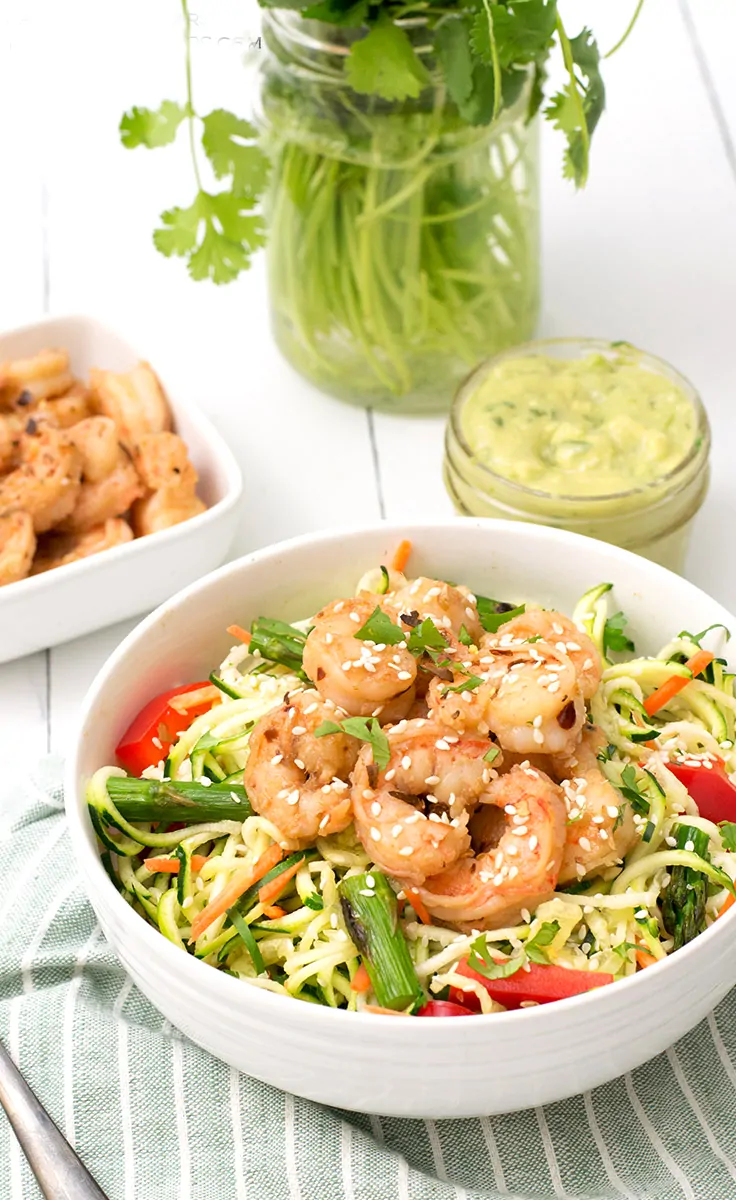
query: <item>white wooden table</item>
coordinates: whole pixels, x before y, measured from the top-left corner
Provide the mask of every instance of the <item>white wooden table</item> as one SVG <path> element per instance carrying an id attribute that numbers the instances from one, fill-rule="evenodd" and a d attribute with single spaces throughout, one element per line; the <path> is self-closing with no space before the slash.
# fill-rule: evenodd
<path id="1" fill-rule="evenodd" d="M 149 240 L 156 216 L 165 206 L 187 203 L 193 189 L 184 145 L 153 153 L 121 149 L 115 131 L 124 108 L 183 96 L 177 0 L 66 0 L 18 0 L 4 9 L 0 56 L 0 328 L 15 326 L 44 314 L 87 310 L 126 333 L 180 391 L 201 404 L 232 443 L 244 471 L 246 496 L 235 554 L 304 531 L 372 519 L 447 515 L 452 511 L 440 478 L 443 421 L 389 418 L 338 404 L 308 387 L 279 359 L 268 330 L 263 265 L 227 289 L 189 282 L 181 263 L 160 259 Z M 733 68 L 736 8 L 729 0 L 646 0 L 640 25 L 624 50 L 606 65 L 609 107 L 595 138 L 591 182 L 583 195 L 561 181 L 559 138 L 546 130 L 543 142 L 543 335 L 589 334 L 630 340 L 672 361 L 694 381 L 706 401 L 714 428 L 713 487 L 697 526 L 687 574 L 728 606 L 736 607 L 736 555 L 733 548 L 736 433 L 736 77 Z M 0 668 L 0 761 L 31 762 L 47 750 L 65 753 L 82 695 L 110 651 L 133 626 L 131 621 Z M 257 35 L 258 16 L 247 0 L 191 0 L 195 19 L 195 81 L 200 107 L 245 107 L 242 43 Z M 634 2 L 564 0 L 562 12 L 592 18 L 604 49 L 616 42 Z"/>

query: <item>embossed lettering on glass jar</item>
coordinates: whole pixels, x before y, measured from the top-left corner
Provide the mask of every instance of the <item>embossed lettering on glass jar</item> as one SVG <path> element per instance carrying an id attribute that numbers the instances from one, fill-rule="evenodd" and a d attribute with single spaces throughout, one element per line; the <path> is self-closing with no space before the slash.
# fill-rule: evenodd
<path id="1" fill-rule="evenodd" d="M 564 528 L 619 545 L 681 572 L 693 521 L 707 494 L 709 479 L 710 428 L 700 396 L 686 379 L 664 361 L 625 344 L 589 339 L 563 339 L 528 343 L 483 362 L 459 387 L 446 429 L 444 480 L 457 511 L 463 514 L 524 520 Z"/>
<path id="2" fill-rule="evenodd" d="M 445 411 L 461 378 L 480 357 L 521 341 L 532 334 L 538 309 L 539 275 L 537 178 L 538 142 L 536 123 L 527 124 L 530 79 L 520 72 L 517 92 L 491 126 L 471 126 L 460 117 L 433 65 L 432 36 L 420 19 L 402 23 L 434 82 L 415 100 L 389 102 L 351 90 L 344 67 L 356 31 L 305 20 L 292 12 L 267 10 L 263 23 L 264 46 L 259 122 L 272 164 L 268 218 L 270 227 L 268 255 L 271 310 L 275 336 L 282 353 L 301 374 L 322 389 L 349 402 L 397 412 Z"/>

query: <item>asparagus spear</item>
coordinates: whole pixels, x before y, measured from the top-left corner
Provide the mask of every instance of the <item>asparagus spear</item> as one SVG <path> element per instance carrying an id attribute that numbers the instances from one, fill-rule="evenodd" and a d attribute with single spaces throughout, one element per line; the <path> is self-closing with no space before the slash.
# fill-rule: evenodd
<path id="1" fill-rule="evenodd" d="M 199 782 L 163 781 L 112 776 L 107 779 L 107 792 L 118 811 L 128 822 L 150 821 L 198 823 L 219 820 L 244 820 L 254 813 L 242 784 L 213 783 L 208 787 Z"/>
<path id="2" fill-rule="evenodd" d="M 674 937 L 674 949 L 678 949 L 693 939 L 705 929 L 705 912 L 708 890 L 708 879 L 705 874 L 686 866 L 679 865 L 672 867 L 670 882 L 663 893 L 662 916 L 666 930 Z M 677 848 L 690 850 L 706 860 L 710 836 L 703 830 L 682 824 L 677 827 Z"/>
<path id="3" fill-rule="evenodd" d="M 403 932 L 399 926 L 396 898 L 385 876 L 374 869 L 368 873 L 347 877 L 340 883 L 341 905 L 346 925 L 367 969 L 377 1001 L 382 1007 L 400 1010 L 424 997 Z"/>
<path id="4" fill-rule="evenodd" d="M 283 666 L 297 674 L 303 681 L 307 679 L 302 666 L 303 651 L 307 635 L 288 624 L 274 619 L 260 617 L 252 622 L 249 649 L 251 653 L 258 651 L 262 658 Z"/>

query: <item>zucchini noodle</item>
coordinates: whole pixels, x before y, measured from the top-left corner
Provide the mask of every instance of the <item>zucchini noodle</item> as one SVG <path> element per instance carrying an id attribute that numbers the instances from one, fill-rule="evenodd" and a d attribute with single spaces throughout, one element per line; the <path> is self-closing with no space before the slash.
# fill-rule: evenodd
<path id="1" fill-rule="evenodd" d="M 88 782 L 88 802 L 106 870 L 126 901 L 179 950 L 252 985 L 298 1000 L 355 1011 L 377 1002 L 374 991 L 359 980 L 366 960 L 359 933 L 346 915 L 340 887 L 346 879 L 378 873 L 352 827 L 294 851 L 271 821 L 253 812 L 241 785 L 252 729 L 259 720 L 305 684 L 291 657 L 287 667 L 237 644 L 210 678 L 222 698 L 178 733 L 166 757 L 141 773 L 164 807 L 162 819 L 133 820 L 117 794 L 125 771 L 105 765 Z M 687 664 L 724 634 L 716 628 L 697 635 L 681 630 L 654 656 L 624 656 L 608 630 L 612 584 L 593 587 L 574 608 L 573 622 L 592 639 L 604 662 L 600 685 L 588 703 L 588 720 L 602 730 L 608 747 L 599 756 L 601 773 L 620 794 L 620 814 L 631 806 L 637 839 L 625 858 L 568 888 L 561 885 L 519 923 L 495 930 L 462 932 L 437 923 L 421 923 L 426 914 L 412 906 L 413 891 L 392 885 L 400 903 L 397 925 L 424 998 L 452 999 L 487 1014 L 505 1007 L 464 966 L 470 954 L 489 953 L 491 965 L 520 959 L 522 972 L 539 963 L 621 979 L 662 958 L 716 920 L 736 881 L 736 839 L 699 813 L 696 801 L 667 765 L 675 761 L 736 777 L 736 700 L 733 675 L 717 657 L 695 679 Z M 187 812 L 188 787 L 197 784 L 217 797 L 222 819 L 166 821 L 166 804 Z M 384 567 L 365 572 L 357 590 L 378 595 L 407 586 L 406 576 Z M 668 916 L 677 896 L 685 896 L 696 916 L 686 935 Z M 236 883 L 253 872 L 255 881 L 237 903 L 228 899 Z M 219 900 L 218 914 L 199 935 L 198 919 Z M 274 851 L 283 855 L 261 879 L 257 867 Z M 302 635 L 311 628 L 306 620 L 291 627 Z M 373 898 L 370 885 L 361 894 Z"/>

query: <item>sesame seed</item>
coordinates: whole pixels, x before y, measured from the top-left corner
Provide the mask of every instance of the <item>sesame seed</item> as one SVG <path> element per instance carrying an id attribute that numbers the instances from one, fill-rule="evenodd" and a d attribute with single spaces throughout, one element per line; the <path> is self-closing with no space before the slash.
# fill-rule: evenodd
<path id="1" fill-rule="evenodd" d="M 690 838 L 685 844 L 684 849 L 689 852 L 693 852 L 695 848 L 693 842 Z"/>
<path id="2" fill-rule="evenodd" d="M 366 800 L 372 800 L 375 794 L 373 790 L 369 788 L 365 788 L 362 793 L 362 798 Z"/>
<path id="3" fill-rule="evenodd" d="M 391 833 L 393 837 L 398 837 L 402 832 L 402 825 L 398 823 L 392 827 Z"/>
<path id="4" fill-rule="evenodd" d="M 594 664 L 592 658 L 586 658 L 583 664 L 583 669 L 588 670 L 592 668 Z"/>
<path id="5" fill-rule="evenodd" d="M 604 823 L 605 818 L 601 815 L 596 815 L 591 818 L 592 823 L 598 825 Z"/>
<path id="6" fill-rule="evenodd" d="M 517 809 L 513 804 L 509 804 L 504 807 L 504 812 L 510 815 L 516 814 Z"/>
<path id="7" fill-rule="evenodd" d="M 404 670 L 400 670 L 397 674 L 397 679 L 402 681 L 409 680 L 413 677 L 410 672 Z"/>
<path id="8" fill-rule="evenodd" d="M 345 602 L 341 600 L 335 604 L 333 610 L 336 614 L 343 610 Z"/>
<path id="9" fill-rule="evenodd" d="M 512 830 L 513 834 L 517 836 L 524 836 L 528 833 L 528 828 L 525 824 L 517 827 Z"/>
<path id="10" fill-rule="evenodd" d="M 578 877 L 582 878 L 586 873 L 586 869 L 584 865 L 580 863 L 576 863 L 575 866 Z"/>
<path id="11" fill-rule="evenodd" d="M 403 846 L 399 851 L 399 855 L 403 857 L 407 857 L 413 855 L 413 847 L 409 846 Z"/>
<path id="12" fill-rule="evenodd" d="M 600 836 L 601 840 L 608 840 L 609 836 L 608 832 L 604 829 L 600 830 Z"/>
<path id="13" fill-rule="evenodd" d="M 359 894 L 366 897 L 371 897 L 369 898 L 375 897 L 375 891 L 367 888 L 365 889 L 360 889 Z"/>
<path id="14" fill-rule="evenodd" d="M 332 786 L 329 784 L 325 784 L 327 785 L 322 786 L 321 791 L 325 794 L 329 794 L 332 790 Z"/>
<path id="15" fill-rule="evenodd" d="M 285 799 L 289 796 L 290 792 L 290 788 L 285 788 L 277 793 L 277 799 L 281 800 Z"/>
<path id="16" fill-rule="evenodd" d="M 554 694 L 558 691 L 560 686 L 558 681 L 555 681 L 550 684 L 547 689 L 550 694 Z"/>
<path id="17" fill-rule="evenodd" d="M 537 847 L 538 843 L 538 839 L 536 835 L 532 835 L 529 840 L 529 846 L 530 850 L 534 851 Z"/>
<path id="18" fill-rule="evenodd" d="M 518 846 L 512 844 L 507 847 L 507 853 L 512 856 L 518 855 Z"/>
<path id="19" fill-rule="evenodd" d="M 391 768 L 386 771 L 384 777 L 386 781 L 390 782 L 395 776 L 396 772 L 395 768 Z"/>
<path id="20" fill-rule="evenodd" d="M 325 643 L 328 645 L 332 644 L 333 640 L 333 635 L 329 632 L 325 634 Z"/>
<path id="21" fill-rule="evenodd" d="M 271 760 L 271 765 L 277 765 L 283 761 L 283 754 L 277 753 Z"/>
<path id="22" fill-rule="evenodd" d="M 336 929 L 338 925 L 338 919 L 336 913 L 332 913 L 330 916 L 330 922 L 332 929 Z"/>
<path id="23" fill-rule="evenodd" d="M 401 761 L 401 765 L 403 769 L 408 770 L 411 766 L 412 761 L 410 755 L 404 755 Z"/>
<path id="24" fill-rule="evenodd" d="M 409 825 L 417 823 L 418 821 L 422 819 L 423 814 L 416 812 L 409 816 L 404 819 L 404 824 Z"/>
<path id="25" fill-rule="evenodd" d="M 299 736 L 304 734 L 307 732 L 306 727 L 302 726 L 294 726 L 292 732 L 294 736 Z"/>
<path id="26" fill-rule="evenodd" d="M 606 811 L 608 816 L 615 819 L 619 814 L 618 807 L 612 805 L 606 807 Z"/>
<path id="27" fill-rule="evenodd" d="M 524 922 L 528 924 L 531 920 L 531 915 L 529 910 L 523 907 L 520 914 Z"/>
<path id="28" fill-rule="evenodd" d="M 361 617 L 356 613 L 352 611 L 349 615 L 350 620 L 356 623 L 360 623 Z"/>
<path id="29" fill-rule="evenodd" d="M 504 881 L 504 874 L 500 872 L 494 876 L 493 881 L 494 886 L 499 887 Z"/>
<path id="30" fill-rule="evenodd" d="M 435 747 L 440 750 L 444 751 L 450 749 L 448 742 L 440 737 L 435 743 Z"/>
<path id="31" fill-rule="evenodd" d="M 519 872 L 519 868 L 515 865 L 511 865 L 509 868 L 508 875 L 509 879 L 513 879 L 517 876 Z"/>
<path id="32" fill-rule="evenodd" d="M 287 796 L 286 801 L 289 805 L 293 806 L 297 804 L 300 798 L 300 794 L 298 790 L 294 790 L 291 795 Z"/>
<path id="33" fill-rule="evenodd" d="M 376 817 L 380 816 L 381 810 L 381 805 L 378 801 L 374 801 L 371 806 L 371 814 Z"/>
<path id="34" fill-rule="evenodd" d="M 159 737 L 155 736 L 151 739 L 154 746 L 159 749 L 163 748 L 162 742 Z"/>
<path id="35" fill-rule="evenodd" d="M 586 837 L 582 835 L 579 839 L 579 844 L 582 849 L 589 852 L 591 849 L 591 845 L 590 840 Z"/>
<path id="36" fill-rule="evenodd" d="M 433 786 L 440 782 L 440 777 L 436 775 L 431 775 L 425 778 L 425 784 L 429 786 Z"/>
<path id="37" fill-rule="evenodd" d="M 541 745 L 544 743 L 544 736 L 542 732 L 539 728 L 533 729 L 533 739 L 536 744 Z"/>
<path id="38" fill-rule="evenodd" d="M 538 715 L 534 717 L 532 724 L 534 728 L 540 728 L 542 724 L 542 715 Z"/>
<path id="39" fill-rule="evenodd" d="M 303 771 L 306 769 L 303 760 L 295 758 L 294 763 L 296 767 Z"/>

